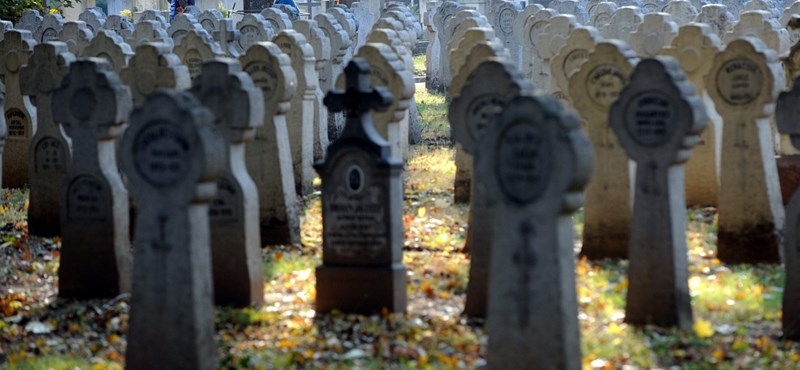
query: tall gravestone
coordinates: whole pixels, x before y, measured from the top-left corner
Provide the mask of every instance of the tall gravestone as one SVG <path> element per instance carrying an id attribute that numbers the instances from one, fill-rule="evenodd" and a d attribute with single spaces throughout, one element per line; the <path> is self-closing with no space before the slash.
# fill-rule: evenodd
<path id="1" fill-rule="evenodd" d="M 314 160 L 322 160 L 324 157 L 330 142 L 328 135 L 327 118 L 328 113 L 326 108 L 322 102 L 324 95 L 322 89 L 321 77 L 326 65 L 330 63 L 331 53 L 331 45 L 330 40 L 319 27 L 315 20 L 299 20 L 293 23 L 293 29 L 303 35 L 312 47 L 314 51 L 317 87 L 313 101 L 314 105 L 314 118 L 313 122 L 314 140 Z"/>
<path id="2" fill-rule="evenodd" d="M 214 122 L 226 141 L 226 153 L 219 153 L 228 162 L 217 184 L 217 196 L 212 200 L 209 210 L 209 218 L 211 226 L 211 246 L 215 304 L 240 307 L 259 306 L 263 303 L 263 289 L 264 281 L 260 251 L 261 245 L 258 226 L 259 198 L 256 186 L 246 169 L 245 144 L 253 139 L 257 127 L 263 125 L 263 98 L 260 90 L 254 85 L 250 76 L 243 72 L 238 62 L 230 60 L 218 60 L 203 64 L 201 76 L 194 81 L 191 91 L 196 98 L 214 114 Z"/>
<path id="3" fill-rule="evenodd" d="M 32 56 L 27 66 L 23 67 L 20 80 L 22 93 L 34 98 L 37 103 L 37 131 L 31 140 L 30 151 L 28 155 L 29 166 L 29 185 L 28 230 L 33 235 L 49 237 L 60 235 L 60 208 L 61 184 L 71 161 L 71 141 L 64 135 L 53 114 L 53 92 L 61 86 L 61 81 L 68 72 L 70 63 L 75 62 L 75 56 L 67 50 L 66 44 L 59 42 L 49 42 L 36 45 Z"/>
<path id="4" fill-rule="evenodd" d="M 53 116 L 58 118 L 72 142 L 72 160 L 61 184 L 60 210 L 62 246 L 59 273 L 59 296 L 81 298 L 113 297 L 130 289 L 132 263 L 129 232 L 129 208 L 128 195 L 116 163 L 116 140 L 125 127 L 132 105 L 131 92 L 120 80 L 109 64 L 103 60 L 94 58 L 71 63 L 69 72 L 53 95 Z"/>
<path id="5" fill-rule="evenodd" d="M 569 89 L 573 105 L 585 122 L 587 132 L 595 151 L 594 162 L 595 172 L 586 189 L 584 212 L 584 226 L 583 245 L 581 254 L 591 259 L 611 258 L 627 258 L 631 220 L 631 202 L 628 165 L 628 159 L 608 124 L 608 111 L 626 84 L 637 60 L 631 50 L 623 43 L 617 40 L 609 40 L 598 44 L 577 72 L 570 78 Z"/>
<path id="6" fill-rule="evenodd" d="M 370 68 L 364 59 L 354 58 L 345 69 L 346 91 L 334 90 L 323 100 L 330 112 L 345 110 L 347 119 L 343 135 L 331 145 L 324 161 L 314 165 L 322 180 L 323 262 L 316 270 L 317 291 L 316 312 L 327 312 L 337 309 L 347 312 L 364 312 L 371 313 L 386 309 L 390 312 L 405 312 L 407 299 L 405 267 L 402 263 L 403 240 L 401 162 L 391 159 L 389 146 L 372 127 L 371 110 L 388 108 L 393 97 L 383 88 L 370 88 L 369 78 Z"/>
<path id="7" fill-rule="evenodd" d="M 784 215 L 771 134 L 769 119 L 774 110 L 774 104 L 779 92 L 785 84 L 783 72 L 775 53 L 769 51 L 763 42 L 752 37 L 733 40 L 722 53 L 718 53 L 710 70 L 705 79 L 707 86 L 717 86 L 708 90 L 723 121 L 718 218 L 718 241 L 717 258 L 726 263 L 779 263 L 784 223 Z"/>
<path id="8" fill-rule="evenodd" d="M 23 95 L 20 89 L 20 72 L 22 67 L 27 64 L 35 44 L 30 32 L 25 30 L 12 30 L 5 33 L 5 37 L 0 44 L 0 76 L 6 87 L 6 96 L 4 108 L 4 114 L 8 130 L 6 142 L 3 152 L 2 175 L 2 188 L 19 188 L 28 183 L 29 164 L 27 160 L 31 138 L 36 128 L 36 110 L 28 97 Z"/>
<path id="9" fill-rule="evenodd" d="M 688 283 L 688 264 L 686 240 L 686 208 L 684 200 L 683 164 L 689 159 L 692 147 L 700 142 L 699 136 L 707 121 L 702 100 L 694 94 L 694 90 L 674 58 L 658 57 L 640 62 L 636 67 L 629 82 L 610 110 L 610 124 L 629 157 L 637 163 L 633 214 L 628 255 L 630 262 L 628 273 L 629 288 L 627 292 L 625 321 L 634 325 L 676 326 L 685 329 L 691 328 L 693 322 Z"/>
<path id="10" fill-rule="evenodd" d="M 513 31 L 514 22 L 521 9 L 517 3 L 509 1 L 498 1 L 494 4 L 490 22 L 498 37 L 509 51 L 511 56 L 511 62 L 516 65 L 520 65 L 521 51 L 520 43 L 514 38 Z"/>
<path id="11" fill-rule="evenodd" d="M 514 66 L 502 60 L 490 59 L 480 64 L 471 74 L 459 95 L 452 100 L 448 112 L 448 117 L 455 140 L 468 156 L 473 156 L 490 126 L 497 125 L 497 115 L 507 108 L 509 101 L 520 95 L 533 93 L 533 86 L 519 75 Z M 470 253 L 470 271 L 464 314 L 470 317 L 486 317 L 489 283 L 489 265 L 494 228 L 495 210 L 490 204 L 489 199 L 491 195 L 486 192 L 486 178 L 476 177 L 471 180 L 470 199 L 469 228 L 467 235 L 467 243 Z"/>
<path id="12" fill-rule="evenodd" d="M 493 126 L 488 126 L 476 153 L 476 175 L 486 179 L 486 191 L 495 207 L 494 234 L 490 264 L 490 279 L 487 330 L 488 336 L 487 369 L 581 369 L 581 357 L 573 246 L 574 241 L 571 214 L 581 206 L 583 189 L 592 170 L 592 151 L 587 139 L 581 132 L 579 119 L 562 109 L 555 99 L 547 97 L 520 96 L 510 101 Z"/>
<path id="13" fill-rule="evenodd" d="M 258 189 L 259 207 L 259 225 L 261 242 L 266 245 L 289 244 L 300 244 L 299 218 L 296 192 L 294 186 L 291 151 L 286 119 L 290 101 L 297 88 L 296 77 L 288 56 L 282 52 L 278 46 L 270 42 L 255 44 L 239 59 L 243 70 L 249 74 L 255 84 L 262 92 L 264 112 L 264 124 L 257 129 L 253 142 L 246 147 L 247 168 Z"/>
<path id="14" fill-rule="evenodd" d="M 144 104 L 133 112 L 130 127 L 126 132 L 120 147 L 122 168 L 127 176 L 129 186 L 138 204 L 135 249 L 136 257 L 125 368 L 134 370 L 159 368 L 182 369 L 216 369 L 216 358 L 210 237 L 209 232 L 209 204 L 216 194 L 216 181 L 221 177 L 226 159 L 218 154 L 225 151 L 223 137 L 212 125 L 213 115 L 187 92 L 160 91 L 148 97 Z"/>
<path id="15" fill-rule="evenodd" d="M 783 337 L 787 340 L 800 340 L 800 275 L 800 231 L 800 196 L 800 192 L 795 191 L 786 208 L 786 224 L 784 246 L 783 250 L 786 275 L 784 289 L 782 307 L 783 311 L 782 318 Z M 800 127 L 798 127 L 798 109 L 800 109 L 800 83 L 796 79 L 790 91 L 781 93 L 778 99 L 776 109 L 776 117 L 778 128 L 781 133 L 790 135 L 791 142 L 796 148 L 800 148 Z"/>
<path id="16" fill-rule="evenodd" d="M 330 41 L 331 49 L 331 53 L 330 62 L 325 67 L 319 77 L 320 85 L 323 93 L 326 93 L 333 89 L 337 77 L 341 74 L 346 52 L 350 46 L 350 41 L 347 34 L 333 16 L 326 13 L 315 15 L 315 20 L 320 28 Z M 335 113 L 328 111 L 327 123 L 329 140 L 332 141 L 338 137 L 343 127 L 343 117 L 341 113 Z"/>
<path id="17" fill-rule="evenodd" d="M 596 44 L 600 42 L 601 38 L 598 31 L 593 27 L 577 27 L 570 31 L 563 45 L 552 58 L 551 63 L 551 91 L 557 91 L 559 97 L 566 101 L 567 105 L 571 105 L 571 99 L 569 93 L 569 79 L 580 67 L 594 49 Z"/>

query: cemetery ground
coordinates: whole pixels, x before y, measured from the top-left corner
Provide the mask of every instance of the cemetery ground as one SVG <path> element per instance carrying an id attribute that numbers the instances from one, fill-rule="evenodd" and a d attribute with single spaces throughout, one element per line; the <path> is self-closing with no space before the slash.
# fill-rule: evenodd
<path id="1" fill-rule="evenodd" d="M 444 96 L 425 92 L 423 83 L 416 86 L 425 142 L 413 148 L 405 175 L 405 241 L 404 260 L 409 272 L 409 305 L 407 314 L 352 315 L 336 312 L 315 316 L 314 267 L 320 263 L 322 235 L 319 191 L 304 199 L 302 245 L 264 248 L 265 304 L 262 308 L 216 309 L 217 345 L 221 368 L 434 368 L 477 368 L 485 364 L 486 335 L 481 322 L 462 318 L 470 257 L 463 251 L 468 207 L 453 203 L 454 149 L 451 143 Z M 714 208 L 696 208 L 688 212 L 691 296 L 695 320 L 693 330 L 636 329 L 624 323 L 627 263 L 623 261 L 590 262 L 581 258 L 576 268 L 584 368 L 706 368 L 787 369 L 800 367 L 800 345 L 780 340 L 780 326 L 783 271 L 780 266 L 724 266 L 715 257 L 716 217 Z M 15 369 L 115 369 L 123 368 L 128 320 L 128 295 L 109 300 L 78 301 L 56 300 L 60 240 L 29 236 L 25 219 L 27 191 L 4 191 L 0 200 L 0 320 L 0 367 Z M 580 249 L 582 212 L 575 214 L 576 252 Z"/>

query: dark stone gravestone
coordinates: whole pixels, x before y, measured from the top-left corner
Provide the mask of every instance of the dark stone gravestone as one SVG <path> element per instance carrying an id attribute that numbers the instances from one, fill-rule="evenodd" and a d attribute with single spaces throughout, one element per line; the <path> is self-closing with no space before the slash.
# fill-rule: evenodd
<path id="1" fill-rule="evenodd" d="M 25 30 L 11 30 L 4 33 L 4 38 L 0 45 L 0 76 L 6 87 L 6 97 L 4 107 L 4 114 L 7 126 L 7 138 L 3 153 L 2 174 L 2 188 L 19 188 L 28 183 L 28 157 L 30 141 L 35 130 L 36 110 L 29 98 L 21 93 L 20 72 L 22 67 L 27 64 L 32 53 L 35 43 L 30 32 Z M 34 14 L 29 12 L 25 14 Z"/>
<path id="2" fill-rule="evenodd" d="M 130 189 L 138 204 L 135 249 L 136 256 L 126 359 L 126 367 L 133 370 L 166 369 L 216 369 L 216 351 L 214 339 L 213 294 L 209 218 L 209 204 L 217 193 L 217 183 L 225 169 L 225 143 L 221 134 L 213 126 L 214 115 L 187 92 L 161 90 L 151 95 L 131 116 L 131 123 L 120 145 L 121 165 L 127 176 Z"/>
<path id="3" fill-rule="evenodd" d="M 386 308 L 391 312 L 405 312 L 407 301 L 405 267 L 402 263 L 402 251 L 403 241 L 401 163 L 391 158 L 389 143 L 383 140 L 372 125 L 371 111 L 389 107 L 393 97 L 383 88 L 371 88 L 369 82 L 370 68 L 364 59 L 354 58 L 345 69 L 346 91 L 334 90 L 323 99 L 330 112 L 345 111 L 346 123 L 342 135 L 329 148 L 326 159 L 314 165 L 322 180 L 323 254 L 323 264 L 316 269 L 317 287 L 316 310 L 322 313 L 336 308 L 345 312 L 374 313 Z"/>
<path id="4" fill-rule="evenodd" d="M 692 314 L 688 284 L 688 264 L 686 240 L 686 208 L 684 194 L 684 164 L 690 157 L 692 148 L 700 142 L 699 135 L 706 126 L 707 118 L 701 97 L 695 95 L 694 89 L 676 59 L 669 57 L 657 57 L 644 60 L 637 65 L 628 84 L 610 110 L 610 125 L 629 157 L 637 164 L 628 258 L 630 262 L 628 273 L 629 287 L 627 293 L 625 321 L 636 326 L 653 325 L 668 327 L 675 326 L 686 329 L 692 326 Z"/>
<path id="5" fill-rule="evenodd" d="M 544 96 L 519 96 L 508 103 L 495 124 L 486 126 L 483 139 L 476 151 L 476 176 L 485 179 L 486 192 L 495 208 L 493 244 L 491 248 L 489 297 L 487 327 L 488 338 L 487 369 L 581 369 L 581 360 L 574 258 L 572 213 L 582 205 L 584 188 L 592 171 L 593 155 L 591 145 L 580 129 L 580 121 L 561 107 L 555 98 Z"/>
<path id="6" fill-rule="evenodd" d="M 73 158 L 61 185 L 60 211 L 62 244 L 59 274 L 59 296 L 81 298 L 112 297 L 120 293 L 129 291 L 132 265 L 129 231 L 129 205 L 127 192 L 117 167 L 115 146 L 117 138 L 125 127 L 132 105 L 131 91 L 124 85 L 106 60 L 91 58 L 71 63 L 69 72 L 53 95 L 53 116 L 58 118 L 72 142 Z"/>

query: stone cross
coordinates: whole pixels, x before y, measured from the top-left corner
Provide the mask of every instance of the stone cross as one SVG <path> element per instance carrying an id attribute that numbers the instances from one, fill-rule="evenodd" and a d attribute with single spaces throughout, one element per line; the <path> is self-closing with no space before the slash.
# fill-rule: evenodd
<path id="1" fill-rule="evenodd" d="M 188 69 L 191 79 L 195 79 L 200 76 L 203 63 L 210 61 L 223 56 L 222 50 L 217 43 L 212 40 L 210 36 L 203 28 L 199 30 L 192 30 L 187 33 L 175 47 L 173 51 Z"/>
<path id="2" fill-rule="evenodd" d="M 36 30 L 33 35 L 36 42 L 39 43 L 51 41 L 59 41 L 58 36 L 63 27 L 64 21 L 60 15 L 56 14 L 48 14 L 43 17 L 42 22 Z"/>
<path id="3" fill-rule="evenodd" d="M 294 182 L 291 151 L 286 119 L 292 97 L 296 93 L 297 83 L 291 60 L 278 46 L 270 42 L 255 44 L 243 55 L 239 58 L 243 70 L 249 74 L 254 83 L 262 92 L 264 110 L 263 125 L 258 128 L 253 142 L 246 147 L 247 168 L 256 185 L 260 202 L 259 215 L 260 238 L 264 245 L 300 244 L 300 235 L 297 199 Z"/>
<path id="4" fill-rule="evenodd" d="M 405 312 L 407 303 L 406 282 L 406 269 L 402 262 L 403 233 L 401 163 L 391 158 L 389 146 L 372 127 L 371 110 L 388 108 L 393 98 L 384 88 L 370 88 L 370 67 L 362 58 L 354 58 L 345 69 L 346 91 L 334 90 L 327 95 L 324 101 L 330 112 L 345 111 L 347 121 L 342 137 L 332 144 L 324 161 L 314 165 L 322 180 L 323 254 L 323 262 L 316 270 L 317 291 L 316 312 L 327 312 L 336 309 L 346 312 L 372 313 L 387 309 L 391 312 Z"/>
<path id="5" fill-rule="evenodd" d="M 130 290 L 132 262 L 129 232 L 129 204 L 127 191 L 120 175 L 116 160 L 116 143 L 118 137 L 124 129 L 132 106 L 130 89 L 124 86 L 108 63 L 101 59 L 92 58 L 71 63 L 69 73 L 52 95 L 53 114 L 63 126 L 65 132 L 72 139 L 72 159 L 61 184 L 60 210 L 62 247 L 59 274 L 59 296 L 69 298 L 109 298 Z"/>
<path id="6" fill-rule="evenodd" d="M 92 32 L 84 22 L 80 21 L 69 21 L 64 24 L 62 29 L 58 36 L 58 40 L 65 42 L 70 53 L 71 53 L 77 56 L 82 54 L 84 49 L 89 45 L 94 36 Z"/>
<path id="7" fill-rule="evenodd" d="M 688 284 L 688 264 L 686 240 L 686 208 L 684 200 L 683 165 L 690 157 L 692 147 L 700 141 L 698 134 L 705 128 L 707 120 L 702 100 L 694 94 L 694 90 L 675 59 L 670 57 L 655 57 L 638 63 L 627 85 L 609 112 L 610 125 L 616 134 L 621 145 L 636 164 L 634 205 L 628 258 L 630 262 L 628 273 L 629 288 L 627 292 L 625 321 L 636 326 L 652 325 L 688 329 L 692 327 L 692 314 Z"/>
<path id="8" fill-rule="evenodd" d="M 79 20 L 85 22 L 92 34 L 96 34 L 102 30 L 107 18 L 105 13 L 99 8 L 89 8 L 82 11 L 79 15 Z"/>
<path id="9" fill-rule="evenodd" d="M 470 75 L 459 95 L 454 97 L 449 107 L 448 118 L 457 145 L 469 159 L 469 165 L 473 165 L 472 158 L 490 126 L 497 125 L 496 115 L 508 107 L 508 102 L 518 96 L 533 93 L 533 85 L 521 77 L 513 65 L 500 59 L 489 59 L 478 65 Z M 486 317 L 488 300 L 489 264 L 493 235 L 494 207 L 490 206 L 484 178 L 473 178 L 470 184 L 470 198 L 469 229 L 467 235 L 467 243 L 470 253 L 470 276 L 467 288 L 467 295 L 464 314 L 470 317 Z M 470 172 L 475 172 L 474 165 Z"/>
<path id="10" fill-rule="evenodd" d="M 588 58 L 570 79 L 569 90 L 575 110 L 582 116 L 595 152 L 594 175 L 586 190 L 585 201 L 583 246 L 581 254 L 591 259 L 614 258 L 627 258 L 631 220 L 631 202 L 627 154 L 622 149 L 608 124 L 608 111 L 626 84 L 637 60 L 634 53 L 618 40 L 609 40 L 598 44 Z"/>
<path id="11" fill-rule="evenodd" d="M 711 67 L 714 58 L 721 49 L 720 41 L 709 25 L 695 23 L 681 27 L 677 36 L 669 47 L 662 49 L 661 53 L 676 58 L 687 77 L 695 89 L 696 95 L 701 98 L 708 109 L 706 114 L 709 119 L 706 129 L 700 135 L 700 141 L 694 149 L 692 158 L 685 164 L 685 179 L 686 186 L 685 199 L 688 206 L 716 206 L 719 188 L 719 157 L 717 153 L 721 139 L 722 127 L 722 122 L 720 117 L 713 108 L 714 104 L 708 95 L 704 79 Z"/>
<path id="12" fill-rule="evenodd" d="M 111 15 L 105 20 L 107 21 L 103 24 L 104 29 L 113 31 L 120 36 L 125 40 L 127 40 L 132 37 L 133 33 L 134 27 L 128 20 L 127 17 L 123 17 L 119 15 Z"/>
<path id="13" fill-rule="evenodd" d="M 263 288 L 264 282 L 258 224 L 259 201 L 257 189 L 245 166 L 245 144 L 254 138 L 256 128 L 263 125 L 264 108 L 261 90 L 256 87 L 247 73 L 242 72 L 239 63 L 233 60 L 218 60 L 203 63 L 201 75 L 194 82 L 190 91 L 202 104 L 211 110 L 215 124 L 226 141 L 226 150 L 220 154 L 226 161 L 222 175 L 217 184 L 217 196 L 212 200 L 209 211 L 215 304 L 235 307 L 260 306 L 263 302 Z"/>
<path id="14" fill-rule="evenodd" d="M 71 140 L 64 136 L 53 115 L 53 92 L 60 87 L 62 80 L 68 73 L 70 63 L 75 62 L 75 56 L 67 50 L 66 44 L 59 42 L 47 42 L 35 46 L 34 51 L 27 65 L 23 67 L 20 76 L 21 91 L 25 95 L 31 96 L 37 103 L 37 130 L 31 140 L 29 156 L 29 188 L 28 227 L 30 234 L 46 237 L 60 236 L 60 213 L 61 184 L 71 161 Z"/>
<path id="15" fill-rule="evenodd" d="M 272 27 L 268 21 L 264 19 L 264 17 L 258 14 L 247 14 L 235 25 L 239 33 L 239 38 L 235 44 L 236 49 L 240 54 L 245 52 L 249 47 L 258 42 L 270 41 L 275 35 L 278 30 Z"/>
<path id="16" fill-rule="evenodd" d="M 587 183 L 592 167 L 591 145 L 581 132 L 579 120 L 559 106 L 556 100 L 546 96 L 519 96 L 509 102 L 494 124 L 488 126 L 476 153 L 476 175 L 486 180 L 486 191 L 496 210 L 493 222 L 494 236 L 491 248 L 489 302 L 487 325 L 488 340 L 486 361 L 488 369 L 554 369 L 577 370 L 581 368 L 581 355 L 574 267 L 572 213 L 581 206 L 581 191 Z"/>
<path id="17" fill-rule="evenodd" d="M 695 22 L 705 23 L 711 27 L 713 32 L 722 40 L 727 33 L 730 32 L 735 22 L 734 15 L 730 13 L 725 5 L 719 4 L 709 4 L 703 6 L 695 19 Z"/>
<path id="18" fill-rule="evenodd" d="M 159 368 L 212 370 L 216 368 L 216 357 L 210 236 L 209 227 L 209 204 L 217 192 L 217 181 L 223 173 L 225 144 L 221 135 L 213 126 L 213 114 L 187 92 L 163 90 L 150 95 L 145 103 L 131 114 L 131 124 L 120 145 L 121 165 L 128 179 L 128 185 L 137 203 L 134 282 L 130 303 L 130 319 L 126 357 L 126 368 L 136 370 Z"/>
<path id="19" fill-rule="evenodd" d="M 129 60 L 133 57 L 134 53 L 128 44 L 123 41 L 122 37 L 110 30 L 100 30 L 100 32 L 93 38 L 88 46 L 84 48 L 80 56 L 84 58 L 91 57 L 103 58 L 110 63 L 115 72 L 120 73 L 128 66 Z"/>
<path id="20" fill-rule="evenodd" d="M 571 105 L 569 92 L 569 79 L 580 67 L 594 49 L 596 44 L 600 42 L 601 38 L 598 31 L 593 27 L 576 27 L 571 30 L 564 42 L 564 46 L 553 56 L 550 63 L 551 67 L 551 91 L 558 94 L 557 96 L 566 101 L 567 105 Z"/>
<path id="21" fill-rule="evenodd" d="M 25 30 L 29 31 L 32 35 L 36 32 L 43 20 L 43 18 L 40 14 L 38 10 L 29 9 L 23 12 L 23 13 L 16 25 L 16 30 Z"/>
<path id="22" fill-rule="evenodd" d="M 661 49 L 671 44 L 673 38 L 677 35 L 678 27 L 676 23 L 671 21 L 671 16 L 666 13 L 648 13 L 643 17 L 643 22 L 639 24 L 635 32 L 630 35 L 630 40 L 631 48 L 642 58 L 652 57 L 658 54 Z"/>
<path id="23" fill-rule="evenodd" d="M 718 243 L 717 258 L 726 263 L 780 263 L 780 250 L 784 220 L 784 214 L 773 147 L 769 117 L 773 113 L 778 92 L 785 86 L 784 75 L 775 53 L 769 51 L 764 43 L 755 38 L 742 38 L 730 42 L 723 53 L 718 53 L 710 70 L 705 78 L 706 86 L 717 86 L 707 90 L 724 122 L 722 139 L 719 202 L 718 209 Z M 743 19 L 750 13 L 743 13 Z"/>
<path id="24" fill-rule="evenodd" d="M 147 95 L 158 89 L 167 88 L 181 90 L 187 90 L 191 85 L 191 78 L 187 67 L 183 65 L 178 57 L 171 52 L 171 48 L 163 44 L 155 43 L 139 45 L 136 49 L 135 57 L 131 58 L 128 66 L 122 70 L 120 77 L 130 87 L 133 94 L 133 101 L 135 106 L 142 105 Z"/>
<path id="25" fill-rule="evenodd" d="M 32 53 L 35 42 L 28 30 L 12 30 L 5 33 L 4 39 L 0 44 L 0 76 L 6 87 L 5 96 L 4 114 L 7 126 L 7 137 L 2 160 L 2 188 L 20 188 L 28 183 L 29 167 L 28 156 L 31 138 L 36 128 L 36 109 L 28 97 L 23 95 L 20 89 L 20 72 L 22 67 L 27 64 Z"/>
<path id="26" fill-rule="evenodd" d="M 328 135 L 327 117 L 328 113 L 326 108 L 322 102 L 324 95 L 322 91 L 321 76 L 326 65 L 330 63 L 331 53 L 331 46 L 330 41 L 314 20 L 299 20 L 294 22 L 293 29 L 303 35 L 314 50 L 315 64 L 317 87 L 314 100 L 314 118 L 313 122 L 314 140 L 314 161 L 323 160 L 330 141 Z"/>

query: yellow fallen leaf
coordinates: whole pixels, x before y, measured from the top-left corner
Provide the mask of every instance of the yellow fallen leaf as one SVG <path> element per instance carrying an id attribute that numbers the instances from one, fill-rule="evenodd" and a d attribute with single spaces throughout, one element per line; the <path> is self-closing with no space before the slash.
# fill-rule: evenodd
<path id="1" fill-rule="evenodd" d="M 698 320 L 693 324 L 693 329 L 696 335 L 701 338 L 708 338 L 714 335 L 714 330 L 710 322 L 703 320 Z"/>
<path id="2" fill-rule="evenodd" d="M 609 334 L 616 335 L 620 334 L 623 330 L 617 323 L 613 322 L 612 323 L 608 325 L 608 329 L 607 330 Z"/>
<path id="3" fill-rule="evenodd" d="M 725 355 L 723 350 L 718 348 L 718 349 L 715 350 L 712 355 L 715 359 L 720 360 L 722 360 L 723 359 Z"/>
<path id="4" fill-rule="evenodd" d="M 424 207 L 420 207 L 419 209 L 418 207 L 417 216 L 418 218 L 422 218 L 425 217 L 426 213 L 426 208 Z"/>

